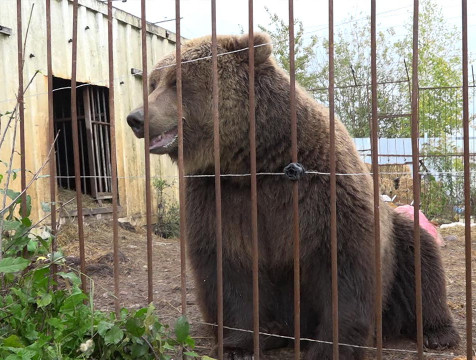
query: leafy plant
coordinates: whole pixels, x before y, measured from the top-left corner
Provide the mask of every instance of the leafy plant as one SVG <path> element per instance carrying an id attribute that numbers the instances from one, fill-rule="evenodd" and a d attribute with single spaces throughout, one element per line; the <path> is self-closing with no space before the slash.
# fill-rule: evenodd
<path id="1" fill-rule="evenodd" d="M 461 158 L 445 155 L 457 153 L 457 147 L 451 139 L 443 133 L 442 137 L 434 144 L 427 143 L 422 146 L 422 152 L 425 156 L 424 161 L 419 164 L 424 164 L 425 170 L 439 174 L 435 176 L 428 174 L 423 177 L 422 188 L 422 205 L 425 212 L 429 217 L 442 217 L 448 220 L 454 220 L 455 213 L 462 210 L 460 207 L 464 202 L 463 177 L 458 175 L 463 171 L 463 162 Z"/>
<path id="2" fill-rule="evenodd" d="M 48 252 L 52 236 L 50 232 L 44 231 L 41 236 L 30 233 L 35 226 L 28 217 L 21 217 L 19 193 L 7 189 L 3 194 L 14 201 L 8 210 L 8 215 L 3 218 L 2 249 L 3 257 L 0 261 L 0 275 L 2 282 L 0 293 L 0 358 L 5 360 L 42 359 L 153 359 L 166 360 L 179 358 L 184 355 L 191 358 L 211 359 L 199 356 L 194 350 L 195 344 L 189 333 L 189 324 L 186 318 L 182 316 L 177 320 L 173 329 L 159 321 L 153 304 L 133 312 L 123 308 L 118 315 L 94 310 L 92 298 L 94 287 L 92 282 L 90 295 L 81 290 L 81 280 L 75 270 L 66 266 L 61 252 L 55 253 L 53 258 Z M 58 265 L 63 271 L 57 272 L 57 283 L 51 276 L 51 264 Z M 31 201 L 27 201 L 27 215 L 31 213 Z"/>
<path id="3" fill-rule="evenodd" d="M 180 220 L 179 205 L 175 200 L 171 200 L 166 194 L 166 190 L 173 187 L 174 183 L 161 178 L 155 178 L 152 185 L 156 188 L 158 198 L 157 221 L 154 227 L 154 233 L 164 238 L 177 238 L 180 234 Z"/>

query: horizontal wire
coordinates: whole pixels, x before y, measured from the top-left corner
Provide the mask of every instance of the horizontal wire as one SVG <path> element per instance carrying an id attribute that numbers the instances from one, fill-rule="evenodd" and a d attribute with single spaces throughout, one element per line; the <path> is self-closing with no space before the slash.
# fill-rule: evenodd
<path id="1" fill-rule="evenodd" d="M 393 348 L 383 348 L 382 350 L 386 352 L 394 352 L 414 354 L 418 354 L 418 352 L 414 350 L 401 349 Z M 368 350 L 378 350 L 374 347 L 366 346 L 362 346 L 345 343 L 338 343 L 339 346 L 343 346 L 347 347 L 358 348 Z M 273 334 L 259 331 L 259 335 L 265 335 L 271 337 L 281 338 L 291 340 L 295 340 L 295 337 L 282 335 Z M 331 341 L 327 341 L 308 338 L 299 338 L 300 341 L 304 341 L 325 344 L 331 345 L 334 343 Z M 456 355 L 428 352 L 423 353 L 429 356 L 435 356 L 454 359 Z M 250 333 L 254 333 L 254 331 L 226 326 L 223 326 L 223 328 L 231 330 L 245 332 Z M 199 322 L 189 322 L 192 324 L 200 324 L 214 327 L 218 327 L 218 325 L 213 323 L 203 322 L 197 321 Z"/>
<path id="2" fill-rule="evenodd" d="M 463 176 L 464 172 L 462 171 L 443 171 L 441 172 L 419 172 L 418 174 L 422 176 L 435 175 L 446 175 Z M 80 175 L 79 177 L 83 179 L 89 179 L 93 178 L 102 179 L 112 179 L 112 176 L 104 175 Z M 220 177 L 248 177 L 252 175 L 249 173 L 227 173 L 223 174 L 220 174 Z M 336 176 L 373 176 L 372 171 L 367 173 L 337 173 Z M 258 172 L 256 176 L 285 176 L 285 172 Z M 188 178 L 214 178 L 216 174 L 193 174 L 184 176 Z M 391 172 L 379 172 L 380 175 L 412 175 L 412 172 L 400 171 L 395 171 Z M 118 176 L 117 179 L 144 179 L 146 175 L 137 175 L 135 176 Z M 314 175 L 330 176 L 329 172 L 309 171 L 305 171 L 305 174 Z M 178 175 L 154 175 L 150 178 L 178 178 Z M 56 179 L 74 179 L 75 175 L 69 176 L 55 176 Z M 42 175 L 42 178 L 47 178 L 51 176 L 46 174 L 47 175 Z M 476 176 L 476 174 L 472 175 Z"/>

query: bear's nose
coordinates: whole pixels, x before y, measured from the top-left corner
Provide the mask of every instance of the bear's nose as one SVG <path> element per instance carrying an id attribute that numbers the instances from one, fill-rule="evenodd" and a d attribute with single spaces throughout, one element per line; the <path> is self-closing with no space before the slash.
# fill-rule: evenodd
<path id="1" fill-rule="evenodd" d="M 128 124 L 132 129 L 137 137 L 143 137 L 144 135 L 144 117 L 143 110 L 141 109 L 136 109 L 131 112 L 127 117 L 127 122 Z"/>

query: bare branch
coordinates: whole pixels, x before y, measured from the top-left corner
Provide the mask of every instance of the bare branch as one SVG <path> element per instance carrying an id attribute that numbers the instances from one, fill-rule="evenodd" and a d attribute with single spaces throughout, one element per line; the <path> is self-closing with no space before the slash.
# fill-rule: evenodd
<path id="1" fill-rule="evenodd" d="M 18 101 L 13 110 L 9 115 L 10 115 L 9 119 L 1 139 L 0 142 L 0 150 L 4 142 L 6 135 L 7 132 L 10 126 L 11 122 L 15 116 L 16 113 L 18 109 L 19 103 L 18 105 Z M 32 83 L 36 76 L 40 71 L 38 70 L 36 70 L 29 82 L 25 88 L 23 93 L 24 95 Z"/>
<path id="2" fill-rule="evenodd" d="M 28 190 L 28 189 L 32 184 L 33 182 L 39 178 L 39 174 L 44 168 L 48 163 L 50 159 L 52 151 L 56 142 L 58 136 L 57 134 L 53 142 L 50 147 L 47 158 L 40 168 L 35 172 L 33 177 L 27 185 L 25 189 L 18 194 L 7 207 L 5 207 L 1 210 L 0 211 L 0 215 L 3 219 L 3 214 L 13 205 L 14 205 L 24 192 Z"/>

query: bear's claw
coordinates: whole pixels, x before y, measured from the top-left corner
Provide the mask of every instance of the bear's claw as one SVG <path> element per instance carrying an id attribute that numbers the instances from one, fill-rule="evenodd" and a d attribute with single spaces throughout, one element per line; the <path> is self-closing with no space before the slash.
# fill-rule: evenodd
<path id="1" fill-rule="evenodd" d="M 250 352 L 246 350 L 238 348 L 229 348 L 225 347 L 224 350 L 224 360 L 253 360 L 254 358 L 253 354 Z M 216 345 L 210 354 L 210 356 L 214 358 L 218 358 L 218 349 Z"/>
<path id="2" fill-rule="evenodd" d="M 460 337 L 453 326 L 448 326 L 440 328 L 431 330 L 425 330 L 424 335 L 424 347 L 431 349 L 441 349 L 450 348 L 458 345 L 460 341 Z"/>

